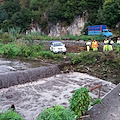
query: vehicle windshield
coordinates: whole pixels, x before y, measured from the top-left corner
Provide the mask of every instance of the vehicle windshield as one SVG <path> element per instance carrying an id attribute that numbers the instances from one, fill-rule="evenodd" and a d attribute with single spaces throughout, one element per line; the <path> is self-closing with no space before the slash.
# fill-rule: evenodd
<path id="1" fill-rule="evenodd" d="M 104 29 L 103 32 L 108 32 L 108 29 Z"/>
<path id="2" fill-rule="evenodd" d="M 63 44 L 59 42 L 58 43 L 54 43 L 54 47 L 59 46 L 63 46 Z"/>

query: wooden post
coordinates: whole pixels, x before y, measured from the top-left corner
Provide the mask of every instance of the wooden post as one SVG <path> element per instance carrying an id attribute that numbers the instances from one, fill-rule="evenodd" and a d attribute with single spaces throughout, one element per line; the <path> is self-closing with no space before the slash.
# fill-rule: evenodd
<path id="1" fill-rule="evenodd" d="M 99 88 L 98 100 L 100 97 L 100 96 L 102 84 L 99 85 L 94 87 L 95 88 L 90 89 L 90 93 L 91 92 L 96 89 Z"/>

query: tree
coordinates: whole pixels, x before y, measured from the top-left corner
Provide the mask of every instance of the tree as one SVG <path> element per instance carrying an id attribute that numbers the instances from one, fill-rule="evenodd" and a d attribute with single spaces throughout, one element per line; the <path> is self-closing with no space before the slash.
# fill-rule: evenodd
<path id="1" fill-rule="evenodd" d="M 11 22 L 12 26 L 16 28 L 17 27 L 22 28 L 20 29 L 24 31 L 24 29 L 25 31 L 30 24 L 31 22 L 31 11 L 27 8 L 23 7 L 23 9 L 22 7 L 20 12 L 16 12 L 11 18 Z"/>
<path id="2" fill-rule="evenodd" d="M 46 14 L 49 21 L 55 24 L 62 19 L 62 8 L 61 10 L 62 6 L 61 3 L 56 1 L 55 1 L 52 6 L 51 6 L 48 8 L 47 9 Z"/>
<path id="3" fill-rule="evenodd" d="M 2 22 L 6 19 L 7 19 L 8 16 L 6 12 L 2 7 L 1 5 L 0 8 L 0 26 Z"/>
<path id="4" fill-rule="evenodd" d="M 19 0 L 4 0 L 4 3 L 2 7 L 7 11 L 9 19 L 11 18 L 13 14 L 14 14 L 20 10 Z"/>
<path id="5" fill-rule="evenodd" d="M 95 23 L 97 25 L 102 24 L 106 24 L 106 20 L 105 19 L 103 10 L 101 8 L 98 10 L 97 17 Z"/>
<path id="6" fill-rule="evenodd" d="M 103 9 L 104 15 L 106 22 L 107 25 L 111 28 L 115 28 L 115 25 L 120 21 L 120 17 L 119 10 L 120 9 L 119 6 L 119 1 L 117 0 L 105 0 L 104 4 L 103 5 Z"/>

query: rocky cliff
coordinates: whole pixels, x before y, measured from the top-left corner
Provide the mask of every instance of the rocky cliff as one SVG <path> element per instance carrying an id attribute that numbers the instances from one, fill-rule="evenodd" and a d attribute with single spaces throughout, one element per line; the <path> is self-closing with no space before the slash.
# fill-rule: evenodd
<path id="1" fill-rule="evenodd" d="M 84 24 L 87 22 L 88 14 L 87 12 L 86 14 L 85 14 L 81 17 L 80 15 L 76 16 L 75 17 L 73 23 L 72 23 L 68 26 L 62 26 L 64 25 L 60 22 L 59 22 L 55 25 L 51 23 L 48 23 L 47 29 L 43 32 L 42 33 L 41 28 L 39 24 L 38 23 L 34 24 L 31 24 L 30 29 L 31 30 L 27 30 L 26 33 L 26 34 L 30 31 L 34 32 L 37 31 L 43 34 L 47 34 L 48 36 L 57 37 L 63 36 L 66 35 L 76 35 L 80 36 L 81 34 L 82 29 L 84 28 Z"/>

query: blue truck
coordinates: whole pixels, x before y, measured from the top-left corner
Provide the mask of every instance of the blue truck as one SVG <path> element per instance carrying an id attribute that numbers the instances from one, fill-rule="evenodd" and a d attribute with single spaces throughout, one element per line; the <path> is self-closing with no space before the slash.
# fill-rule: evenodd
<path id="1" fill-rule="evenodd" d="M 96 25 L 94 26 L 89 26 L 88 29 L 88 35 L 98 35 L 102 34 L 102 36 L 107 37 L 112 37 L 113 35 L 113 34 L 109 29 L 108 30 L 106 25 Z"/>

